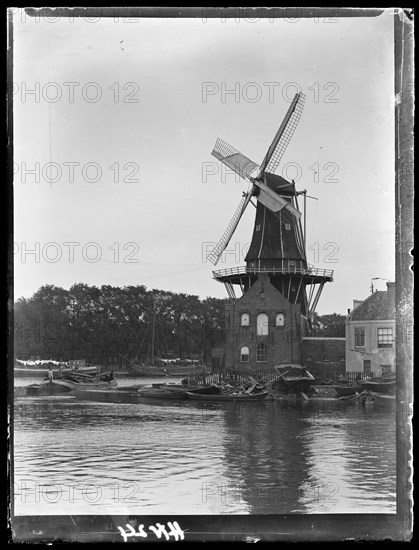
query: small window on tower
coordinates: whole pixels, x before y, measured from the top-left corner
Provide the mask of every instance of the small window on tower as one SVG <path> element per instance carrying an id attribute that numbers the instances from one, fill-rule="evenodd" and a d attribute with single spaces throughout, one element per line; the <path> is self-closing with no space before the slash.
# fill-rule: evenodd
<path id="1" fill-rule="evenodd" d="M 249 348 L 245 346 L 241 348 L 241 362 L 248 362 L 249 360 Z"/>
<path id="2" fill-rule="evenodd" d="M 256 231 L 260 231 L 261 229 L 261 224 L 257 224 L 255 228 Z"/>
<path id="3" fill-rule="evenodd" d="M 280 313 L 279 312 L 276 316 L 276 326 L 284 326 L 284 314 Z"/>
<path id="4" fill-rule="evenodd" d="M 291 224 L 286 223 L 285 225 L 285 229 L 287 230 L 291 230 Z"/>
<path id="5" fill-rule="evenodd" d="M 241 316 L 241 326 L 249 326 L 249 314 L 247 313 L 243 313 Z"/>

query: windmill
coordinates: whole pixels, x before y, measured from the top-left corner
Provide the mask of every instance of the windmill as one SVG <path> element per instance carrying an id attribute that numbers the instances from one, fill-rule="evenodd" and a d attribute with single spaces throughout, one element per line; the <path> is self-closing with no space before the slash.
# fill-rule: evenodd
<path id="1" fill-rule="evenodd" d="M 275 173 L 296 129 L 302 114 L 305 98 L 304 93 L 297 93 L 294 98 L 260 166 L 218 137 L 212 153 L 215 157 L 241 177 L 249 185 L 249 190 L 245 192 L 230 222 L 218 243 L 207 257 L 216 266 L 228 245 L 250 201 L 256 208 L 256 214 L 252 240 L 245 259 L 247 266 L 213 272 L 214 279 L 224 283 L 231 301 L 235 301 L 236 297 L 233 285 L 239 285 L 243 293 L 249 288 L 261 273 L 269 274 L 270 281 L 290 302 L 301 304 L 301 315 L 307 319 L 307 327 L 310 328 L 310 317 L 314 312 L 325 283 L 333 280 L 333 271 L 316 269 L 307 264 L 306 249 L 306 190 L 297 193 L 294 181 L 290 182 Z M 299 210 L 298 195 L 304 195 L 304 218 Z M 310 287 L 308 297 L 305 287 Z M 256 198 L 256 205 L 251 199 Z"/>

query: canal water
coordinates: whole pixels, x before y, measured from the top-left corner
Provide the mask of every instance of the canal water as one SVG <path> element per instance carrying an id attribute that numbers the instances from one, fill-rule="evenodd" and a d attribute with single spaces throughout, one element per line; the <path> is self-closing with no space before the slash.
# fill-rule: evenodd
<path id="1" fill-rule="evenodd" d="M 16 515 L 72 514 L 107 515 L 239 514 L 330 513 L 396 513 L 396 451 L 395 406 L 366 406 L 332 401 L 293 403 L 272 401 L 242 404 L 238 403 L 164 402 L 145 398 L 136 403 L 110 403 L 54 396 L 50 397 L 16 397 L 14 403 L 14 502 Z M 127 378 L 120 381 L 119 386 L 155 382 L 151 380 Z M 36 381 L 32 379 L 15 379 L 15 385 L 23 386 Z"/>

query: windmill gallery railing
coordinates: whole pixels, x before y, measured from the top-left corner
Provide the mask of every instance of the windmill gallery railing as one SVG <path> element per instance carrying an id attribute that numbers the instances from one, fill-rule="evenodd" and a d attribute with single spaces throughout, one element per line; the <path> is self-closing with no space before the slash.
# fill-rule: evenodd
<path id="1" fill-rule="evenodd" d="M 324 277 L 333 280 L 333 270 L 313 268 L 312 266 L 304 267 L 296 265 L 285 265 L 281 267 L 251 267 L 243 266 L 214 271 L 213 272 L 213 278 L 216 279 L 238 275 L 248 275 L 264 273 L 274 274 L 297 274 L 315 277 Z"/>

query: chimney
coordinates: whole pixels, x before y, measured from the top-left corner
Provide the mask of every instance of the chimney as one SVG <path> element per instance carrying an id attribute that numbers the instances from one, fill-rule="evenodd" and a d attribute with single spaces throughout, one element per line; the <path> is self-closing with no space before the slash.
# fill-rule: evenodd
<path id="1" fill-rule="evenodd" d="M 359 305 L 363 303 L 363 300 L 355 300 L 354 298 L 353 303 L 353 310 L 355 310 Z"/>

